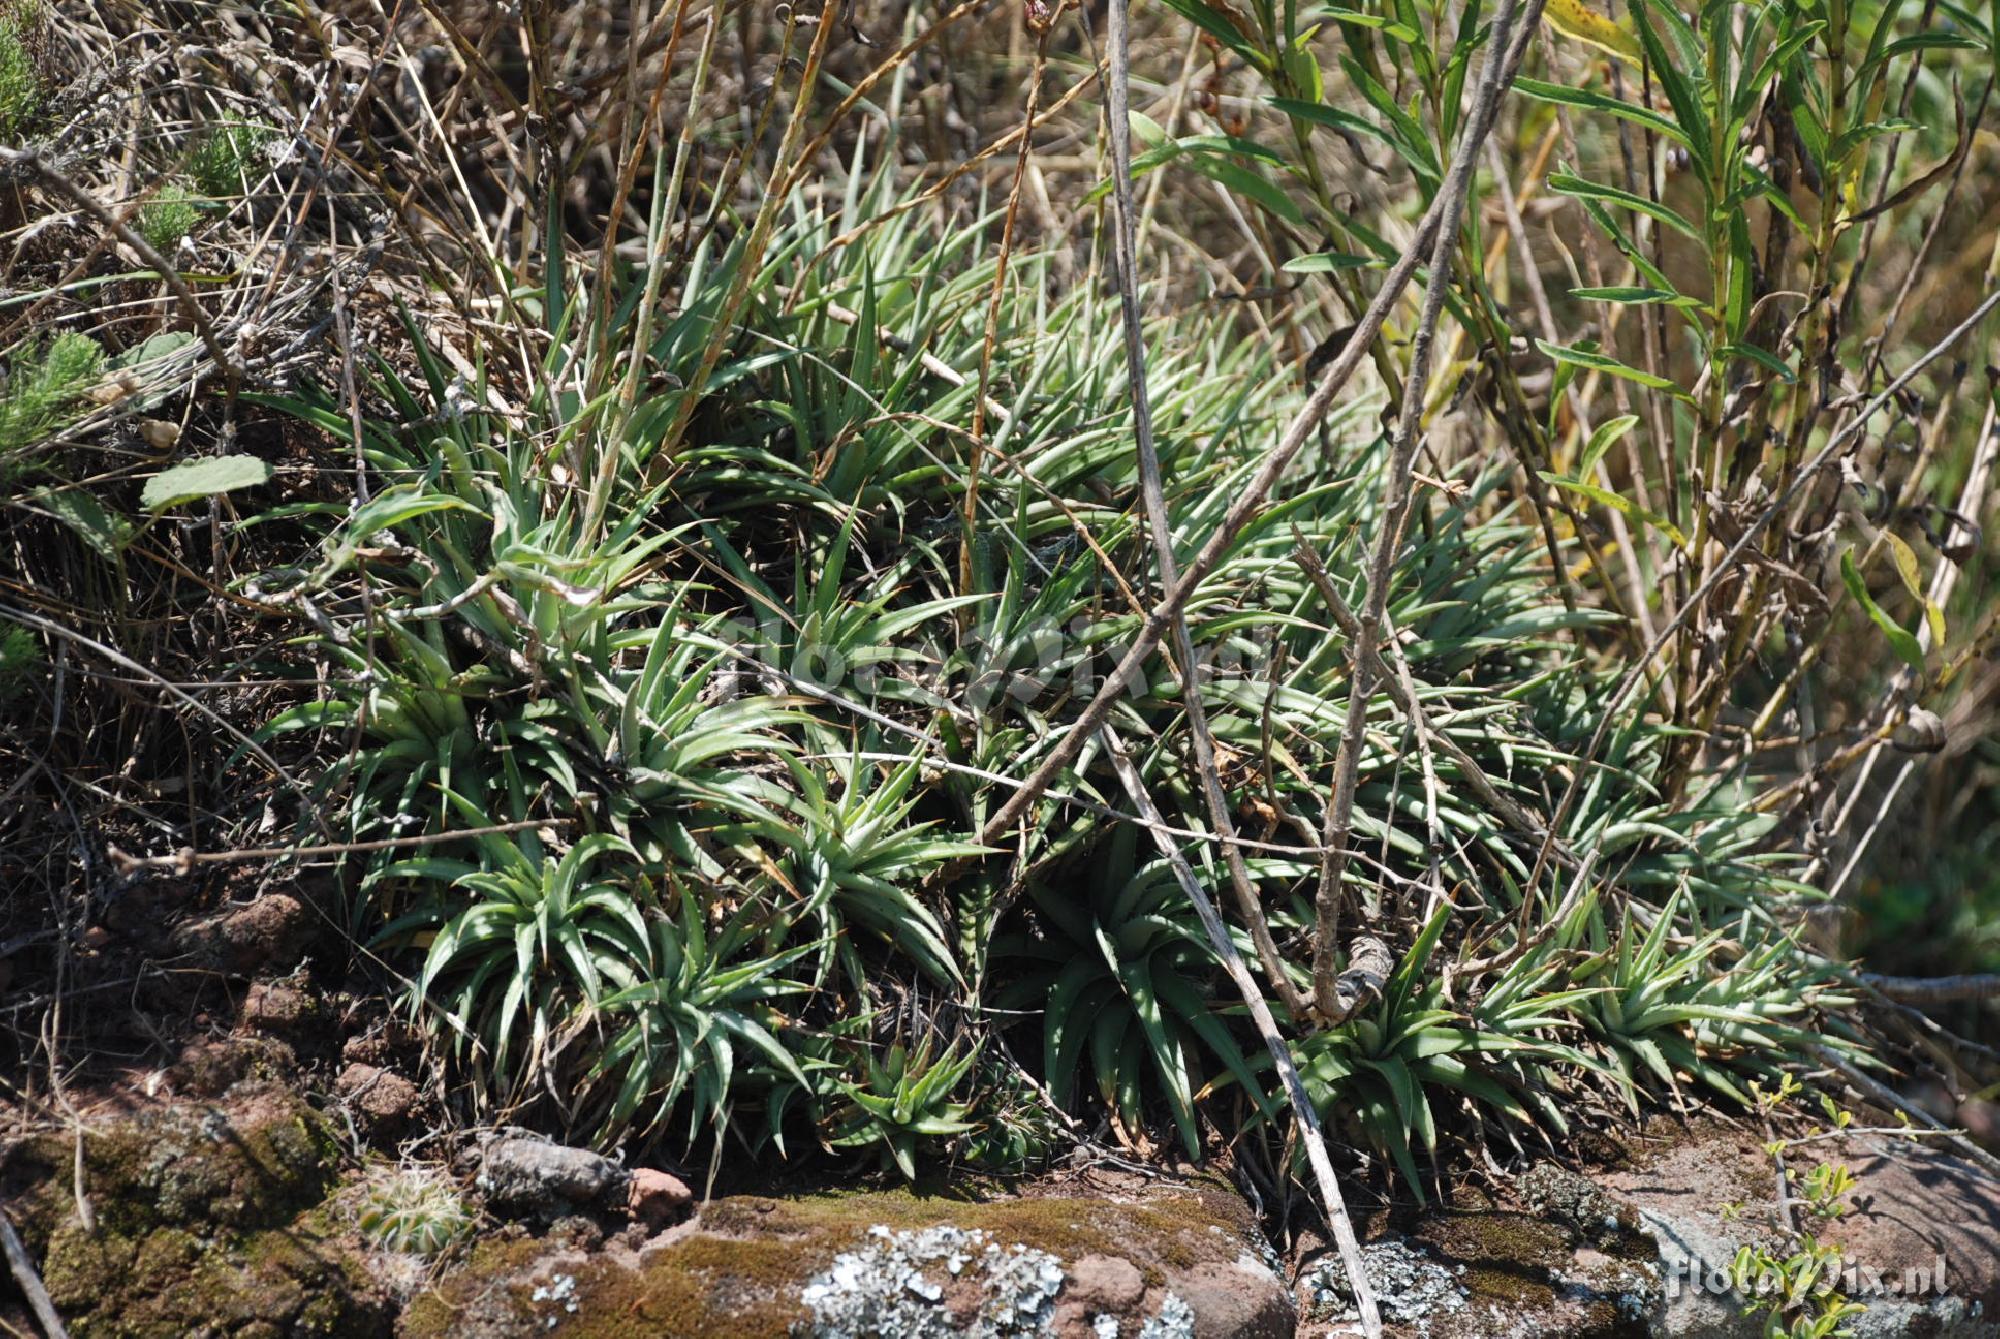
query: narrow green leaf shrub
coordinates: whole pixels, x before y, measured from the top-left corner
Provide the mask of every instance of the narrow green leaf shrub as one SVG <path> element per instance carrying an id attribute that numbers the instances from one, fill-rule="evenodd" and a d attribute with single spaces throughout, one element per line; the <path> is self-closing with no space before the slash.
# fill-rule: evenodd
<path id="1" fill-rule="evenodd" d="M 1001 854 L 977 844 L 978 828 L 1138 626 L 1130 574 L 1145 571 L 1116 308 L 1092 288 L 1004 287 L 988 391 L 1000 407 L 967 532 L 965 423 L 976 391 L 993 270 L 965 240 L 906 214 L 821 257 L 832 222 L 802 205 L 770 254 L 680 455 L 663 467 L 651 443 L 700 344 L 678 316 L 650 338 L 655 393 L 617 417 L 614 346 L 636 331 L 629 296 L 564 285 L 540 379 L 517 413 L 492 412 L 486 387 L 421 354 L 415 383 L 378 364 L 360 442 L 376 486 L 322 541 L 317 568 L 267 575 L 263 596 L 299 604 L 301 645 L 341 670 L 265 727 L 266 741 L 342 739 L 321 780 L 341 836 L 441 838 L 355 862 L 354 933 L 422 963 L 410 999 L 476 1111 L 532 1112 L 596 1142 L 740 1140 L 790 1157 L 865 1155 L 906 1178 L 943 1151 L 1015 1168 L 1051 1145 L 1051 1119 L 1102 1109 L 1125 1139 L 1201 1154 L 1213 1130 L 1266 1131 L 1284 1104 L 1190 906 L 1137 827 L 1107 815 L 1124 801 L 1089 751 Z M 1567 847 L 1597 852 L 1588 888 L 1530 884 L 1538 848 L 1474 798 L 1457 755 L 1429 754 L 1385 697 L 1358 762 L 1356 902 L 1407 949 L 1381 1000 L 1295 1042 L 1309 1091 L 1333 1127 L 1379 1152 L 1413 1188 L 1464 1114 L 1558 1137 L 1580 1093 L 1628 1105 L 1700 1085 L 1724 1100 L 1801 1049 L 1836 998 L 1771 908 L 1797 891 L 1765 852 L 1768 824 L 1717 797 L 1689 807 L 1661 794 L 1676 734 L 1630 703 L 1563 822 Z M 1192 603 L 1191 630 L 1231 801 L 1268 846 L 1247 867 L 1281 943 L 1304 969 L 1319 820 L 1347 709 L 1347 666 L 1293 546 L 1313 544 L 1353 603 L 1376 499 L 1383 440 L 1360 399 L 1330 417 L 1321 456 L 1233 545 Z M 1521 805 L 1547 812 L 1549 776 L 1575 767 L 1617 676 L 1578 649 L 1617 616 L 1563 599 L 1551 580 L 1546 534 L 1507 493 L 1508 463 L 1494 460 L 1458 479 L 1449 505 L 1412 533 L 1392 572 L 1389 618 L 1429 725 Z M 1194 546 L 1218 525 L 1295 396 L 1266 356 L 1200 315 L 1158 319 L 1152 383 L 1176 537 Z M 1153 741 L 1144 772 L 1171 825 L 1198 834 L 1208 823 L 1187 760 L 1175 670 L 1161 664 L 1120 709 L 1121 731 Z M 1447 985 L 1473 941 L 1542 923 L 1564 919 L 1465 999 Z M 323 391 L 268 401 L 344 437 L 346 412 Z M 698 313 L 731 262 L 697 254 L 685 274 Z"/>

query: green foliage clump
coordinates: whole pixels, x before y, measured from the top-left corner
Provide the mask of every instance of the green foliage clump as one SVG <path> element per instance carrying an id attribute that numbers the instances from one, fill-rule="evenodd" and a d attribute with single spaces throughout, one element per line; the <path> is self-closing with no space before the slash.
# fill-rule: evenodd
<path id="1" fill-rule="evenodd" d="M 216 199 L 225 199 L 241 195 L 262 174 L 258 159 L 277 132 L 262 122 L 248 121 L 217 127 L 196 144 L 187 161 L 187 173 L 201 195 Z"/>
<path id="2" fill-rule="evenodd" d="M 139 209 L 137 224 L 138 231 L 155 250 L 170 258 L 172 253 L 201 220 L 201 202 L 184 184 L 168 182 L 161 185 Z"/>
<path id="3" fill-rule="evenodd" d="M 460 1118 L 524 1120 L 590 1143 L 841 1158 L 909 1178 L 936 1159 L 1018 1169 L 1082 1133 L 1194 1158 L 1233 1142 L 1254 1171 L 1296 1154 L 1280 1058 L 1335 1138 L 1423 1194 L 1458 1145 L 1562 1138 L 1577 1112 L 1730 1103 L 1857 1041 L 1823 917 L 1855 892 L 1878 934 L 1983 953 L 1996 894 L 1840 887 L 1891 841 L 1917 747 L 1960 759 L 1979 716 L 1994 583 L 1982 579 L 1991 387 L 1967 372 L 1993 319 L 1916 359 L 1978 303 L 1992 222 L 1967 203 L 1990 173 L 1994 15 L 1918 4 L 1553 5 L 1546 42 L 1508 27 L 1495 3 L 1371 12 L 1175 0 L 1136 17 L 1139 66 L 1199 35 L 1222 63 L 1132 119 L 1145 205 L 1111 246 L 1110 182 L 1079 181 L 1111 82 L 1041 61 L 1027 122 L 1012 98 L 921 99 L 929 34 L 862 55 L 829 29 L 751 23 L 728 60 L 691 47 L 647 88 L 563 43 L 604 31 L 591 4 L 468 49 L 504 57 L 435 100 L 421 72 L 319 52 L 357 86 L 329 115 L 351 172 L 304 213 L 259 195 L 279 126 L 315 124 L 257 64 L 256 38 L 201 32 L 203 79 L 155 60 L 127 99 L 84 97 L 62 170 L 102 196 L 145 155 L 136 226 L 170 254 L 195 230 L 248 257 L 250 232 L 363 262 L 371 280 L 280 260 L 200 277 L 215 330 L 132 274 L 70 272 L 60 231 L 23 219 L 14 304 L 125 341 L 108 442 L 34 453 L 35 488 L 9 501 L 32 539 L 65 525 L 92 553 L 16 551 L 54 578 L 45 613 L 87 609 L 98 576 L 174 583 L 159 599 L 105 600 L 104 645 L 212 626 L 181 607 L 207 563 L 228 613 L 289 642 L 231 702 L 273 702 L 257 740 L 305 797 L 229 790 L 302 815 L 303 841 L 342 852 L 347 929 L 397 975 Z M 0 405 L 0 475 L 83 404 L 105 354 L 69 334 L 18 349 Z M 336 455 L 208 445 L 205 401 L 161 411 L 171 367 L 324 429 Z M 37 9 L 0 0 L 0 132 L 56 121 Z M 231 531 L 177 512 L 266 484 L 281 458 L 283 503 Z M 340 336 L 339 391 L 282 381 L 325 330 Z M 36 643 L 0 624 L 0 695 L 26 696 Z M 1169 590 L 1188 598 L 1160 653 L 1121 663 Z M 418 309 L 382 348 L 372 303 L 396 284 Z M 980 86 L 1020 89 L 1022 70 L 966 39 Z M 1422 245 L 1417 221 L 1466 182 L 1466 208 Z M 83 54 L 98 34 L 63 22 L 46 53 Z M 1351 998 L 1334 985 L 1344 955 L 1372 965 Z M 1308 390 L 1351 359 L 1360 380 Z"/>
<path id="4" fill-rule="evenodd" d="M 35 17 L 34 5 L 27 3 L 0 5 L 0 140 L 14 140 L 28 128 L 40 108 L 44 94 L 41 77 L 27 39 Z"/>
<path id="5" fill-rule="evenodd" d="M 559 261 L 532 296 L 548 350 L 518 413 L 492 413 L 482 381 L 452 373 L 418 339 L 416 378 L 378 367 L 359 441 L 377 486 L 325 536 L 314 566 L 273 575 L 264 593 L 338 613 L 300 633 L 336 672 L 263 734 L 342 740 L 321 778 L 328 806 L 355 840 L 423 835 L 426 846 L 369 855 L 351 909 L 356 936 L 423 960 L 410 1001 L 477 1111 L 529 1112 L 597 1144 L 670 1139 L 863 1155 L 907 1178 L 939 1155 L 1016 1168 L 1056 1144 L 1053 1128 L 1094 1106 L 1139 1148 L 1166 1132 L 1188 1153 L 1275 1127 L 1286 1098 L 1171 864 L 1146 858 L 1099 755 L 1086 753 L 997 855 L 980 829 L 1138 626 L 1128 575 L 1148 564 L 1116 303 L 1095 285 L 1054 283 L 1048 257 L 1018 256 L 1004 285 L 969 238 L 906 213 L 831 251 L 836 222 L 801 202 L 756 274 L 740 340 L 707 343 L 741 250 L 704 241 L 686 261 L 684 301 L 653 330 L 636 273 L 597 295 Z M 1804 1049 L 1835 995 L 1770 907 L 1795 891 L 1762 849 L 1771 824 L 1716 800 L 1687 804 L 1668 793 L 1679 733 L 1612 693 L 1615 677 L 1578 648 L 1619 624 L 1552 583 L 1547 533 L 1508 493 L 1507 461 L 1460 464 L 1447 505 L 1410 532 L 1390 571 L 1389 619 L 1439 753 L 1385 700 L 1357 758 L 1355 904 L 1405 950 L 1379 994 L 1349 1017 L 1311 1028 L 1288 1017 L 1308 1094 L 1330 1124 L 1421 1187 L 1419 1162 L 1468 1118 L 1560 1135 L 1580 1093 L 1631 1105 L 1699 1083 L 1726 1100 Z M 1310 544 L 1353 599 L 1381 503 L 1350 480 L 1380 471 L 1388 448 L 1360 398 L 1327 417 L 1322 458 L 1237 538 L 1193 605 L 1189 628 L 1233 806 L 1271 822 L 1244 874 L 1303 985 L 1317 875 L 1316 843 L 1353 684 L 1295 548 Z M 1245 486 L 1297 392 L 1264 350 L 1200 313 L 1158 319 L 1151 384 L 1173 533 L 1198 544 Z M 1207 830 L 1172 671 L 1121 704 L 1118 729 L 1149 740 L 1142 778 L 1178 832 Z M 1593 863 L 1545 862 L 1466 785 L 1468 765 L 1520 806 L 1550 812 L 1549 775 L 1585 775 L 1557 836 Z M 994 301 L 994 453 L 970 494 L 964 440 Z M 271 403 L 349 439 L 342 402 L 311 389 Z M 643 361 L 659 389 L 622 407 L 626 369 Z M 1607 715 L 1618 727 L 1586 767 L 1580 754 Z M 1220 857 L 1199 855 L 1198 878 L 1223 883 Z"/>
<path id="6" fill-rule="evenodd" d="M 930 1037 L 913 1050 L 900 1043 L 892 1045 L 881 1058 L 867 1057 L 864 1074 L 854 1081 L 840 1080 L 835 1086 L 841 1098 L 831 1113 L 829 1142 L 832 1147 L 874 1151 L 885 1166 L 893 1166 L 906 1179 L 914 1181 L 919 1140 L 936 1140 L 969 1132 L 976 1127 L 966 1119 L 972 1108 L 953 1099 L 978 1059 L 976 1049 L 960 1055 L 956 1043 L 937 1055 Z"/>
<path id="7" fill-rule="evenodd" d="M 0 619 L 0 706 L 5 706 L 26 693 L 42 667 L 43 659 L 39 644 L 28 629 Z"/>
<path id="8" fill-rule="evenodd" d="M 993 946 L 1001 982 L 994 999 L 1002 1007 L 1042 1013 L 1042 1068 L 1053 1098 L 1065 1108 L 1073 1104 L 1081 1076 L 1093 1078 L 1098 1098 L 1131 1130 L 1144 1129 L 1149 1098 L 1162 1098 L 1189 1156 L 1199 1156 L 1200 1136 L 1195 1100 L 1216 1064 L 1257 1092 L 1259 1084 L 1216 994 L 1213 952 L 1164 859 L 1137 865 L 1138 833 L 1127 827 L 1110 833 L 1082 878 L 1082 895 L 1044 883 L 1030 890 L 1040 921 L 1038 934 L 1015 932 Z M 1298 871 L 1267 862 L 1252 869 L 1276 881 Z"/>
<path id="9" fill-rule="evenodd" d="M 68 423 L 79 403 L 99 381 L 106 361 L 103 349 L 92 337 L 67 331 L 44 342 L 33 342 L 18 351 L 4 389 L 0 391 L 0 461 Z"/>

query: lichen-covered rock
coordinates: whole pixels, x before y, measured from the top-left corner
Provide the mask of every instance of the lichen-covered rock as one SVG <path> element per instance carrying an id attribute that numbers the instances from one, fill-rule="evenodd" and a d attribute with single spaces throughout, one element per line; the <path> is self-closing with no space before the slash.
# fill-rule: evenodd
<path id="1" fill-rule="evenodd" d="M 1777 1214 L 1775 1171 L 1760 1133 L 1707 1121 L 1690 1128 L 1662 1118 L 1624 1146 L 1621 1162 L 1586 1175 L 1545 1162 L 1519 1177 L 1504 1203 L 1464 1189 L 1450 1207 L 1397 1218 L 1401 1236 L 1373 1223 L 1363 1253 L 1391 1335 L 1435 1339 L 1756 1339 L 1766 1328 L 1732 1271 L 1740 1247 L 1762 1247 L 1784 1259 L 1793 1249 Z M 1843 1252 L 1839 1287 L 1867 1309 L 1842 1325 L 1854 1339 L 2000 1339 L 2000 1178 L 1932 1143 L 1882 1133 L 1816 1141 L 1793 1150 L 1790 1171 L 1801 1179 L 1820 1163 L 1839 1163 L 1856 1178 L 1841 1214 L 1816 1218 L 1795 1204 L 1800 1228 Z M 1352 1334 L 1355 1313 L 1338 1260 L 1325 1250 L 1307 1253 L 1298 1276 L 1304 1335 Z"/>
<path id="2" fill-rule="evenodd" d="M 1404 1233 L 1378 1227 L 1362 1251 L 1384 1320 L 1393 1335 L 1447 1339 L 1642 1339 L 1661 1310 L 1657 1247 L 1629 1211 L 1588 1202 L 1585 1220 L 1598 1235 L 1587 1239 L 1562 1220 L 1507 1206 L 1466 1188 L 1448 1206 L 1405 1221 Z M 1357 1314 L 1340 1260 L 1329 1248 L 1306 1254 L 1299 1275 L 1299 1301 L 1306 1324 L 1301 1333 L 1315 1336 L 1354 1333 Z M 1574 1207 L 1587 1201 L 1565 1198 Z"/>
<path id="3" fill-rule="evenodd" d="M 1470 1295 L 1458 1280 L 1465 1266 L 1452 1269 L 1397 1236 L 1371 1242 L 1361 1248 L 1362 1263 L 1384 1322 L 1424 1326 L 1434 1319 L 1463 1309 Z M 1314 1321 L 1341 1321 L 1359 1318 L 1347 1267 L 1337 1252 L 1327 1252 L 1302 1272 L 1300 1289 L 1304 1315 Z"/>
<path id="4" fill-rule="evenodd" d="M 1632 1207 L 1614 1198 L 1590 1179 L 1555 1162 L 1545 1161 L 1533 1166 L 1519 1178 L 1515 1189 L 1529 1210 L 1568 1229 L 1581 1239 L 1600 1240 L 1637 1227 L 1639 1221 Z"/>
<path id="5" fill-rule="evenodd" d="M 587 1339 L 667 1336 L 1046 1335 L 1059 1339 L 1286 1339 L 1295 1329 L 1290 1301 L 1246 1206 L 1220 1185 L 1164 1188 L 1122 1182 L 1092 1194 L 997 1194 L 987 1199 L 922 1197 L 904 1191 L 782 1198 L 734 1197 L 703 1204 L 694 1221 L 669 1229 L 634 1250 L 616 1237 L 599 1250 L 555 1250 L 533 1240 L 486 1246 L 404 1314 L 406 1339 L 491 1339 L 549 1333 Z"/>
<path id="6" fill-rule="evenodd" d="M 263 1232 L 203 1237 L 181 1229 L 163 1228 L 137 1237 L 106 1231 L 90 1234 L 78 1223 L 64 1224 L 53 1237 L 42 1269 L 49 1292 L 76 1339 L 274 1339 L 314 1335 L 375 1339 L 391 1334 L 393 1310 L 350 1246 L 328 1227 L 309 1222 Z"/>
<path id="7" fill-rule="evenodd" d="M 296 1054 L 288 1043 L 268 1036 L 234 1036 L 193 1042 L 184 1047 L 166 1075 L 167 1087 L 172 1094 L 184 1098 L 218 1099 L 235 1086 L 246 1083 L 276 1084 L 291 1079 L 299 1068 Z"/>
<path id="8" fill-rule="evenodd" d="M 238 1085 L 219 1103 L 178 1101 L 143 1108 L 135 1115 L 83 1126 L 84 1184 L 100 1224 L 116 1232 L 143 1233 L 161 1227 L 216 1227 L 246 1231 L 276 1227 L 322 1201 L 336 1174 L 337 1150 L 325 1119 L 295 1095 L 275 1086 Z M 27 1231 L 44 1236 L 75 1212 L 72 1190 L 73 1135 L 40 1134 L 9 1151 L 8 1178 L 35 1184 L 24 1198 Z"/>
<path id="9" fill-rule="evenodd" d="M 957 1334 L 973 1339 L 1003 1339 L 1044 1334 L 1051 1328 L 1056 1296 L 1068 1279 L 1060 1261 L 1051 1254 L 1016 1243 L 1004 1248 L 983 1231 L 946 1225 L 899 1231 L 880 1225 L 870 1227 L 865 1244 L 841 1254 L 807 1283 L 799 1296 L 810 1314 L 803 1331 L 821 1339 L 947 1339 Z"/>

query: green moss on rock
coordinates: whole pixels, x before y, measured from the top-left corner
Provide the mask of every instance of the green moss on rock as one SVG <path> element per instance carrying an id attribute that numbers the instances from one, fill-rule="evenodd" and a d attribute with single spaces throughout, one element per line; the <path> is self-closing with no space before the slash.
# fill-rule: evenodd
<path id="1" fill-rule="evenodd" d="M 234 1097 L 227 1107 L 177 1104 L 148 1110 L 128 1121 L 85 1129 L 84 1137 L 84 1183 L 101 1228 L 135 1237 L 164 1226 L 209 1226 L 248 1231 L 279 1226 L 322 1200 L 338 1174 L 338 1149 L 325 1119 L 292 1094 L 269 1088 Z M 24 1235 L 38 1248 L 76 1212 L 72 1182 L 73 1136 L 65 1133 L 37 1136 L 9 1153 L 5 1182 L 23 1207 Z"/>
<path id="2" fill-rule="evenodd" d="M 45 1135 L 10 1152 L 4 1173 L 51 1295 L 77 1339 L 257 1339 L 261 1336 L 377 1336 L 389 1333 L 390 1313 L 383 1296 L 321 1205 L 338 1176 L 337 1147 L 325 1120 L 294 1095 L 276 1089 L 238 1088 L 224 1105 L 175 1104 L 149 1109 L 130 1119 L 85 1130 L 83 1183 L 95 1218 L 95 1230 L 86 1229 L 74 1198 L 73 1135 Z"/>
<path id="3" fill-rule="evenodd" d="M 1644 1233 L 1613 1218 L 1608 1225 L 1592 1217 L 1598 1238 L 1579 1255 L 1571 1226 L 1528 1213 L 1490 1207 L 1472 1211 L 1461 1208 L 1439 1212 L 1414 1225 L 1412 1234 L 1432 1255 L 1454 1268 L 1468 1301 L 1460 1317 L 1439 1330 L 1440 1335 L 1474 1335 L 1496 1315 L 1535 1325 L 1543 1332 L 1571 1339 L 1624 1339 L 1648 1334 L 1646 1315 L 1658 1286 L 1640 1265 L 1657 1257 L 1657 1247 Z"/>
<path id="4" fill-rule="evenodd" d="M 240 1236 L 228 1233 L 204 1238 L 179 1228 L 159 1228 L 136 1238 L 102 1228 L 95 1234 L 72 1222 L 54 1233 L 44 1265 L 45 1284 L 76 1339 L 190 1339 L 209 1336 L 253 1339 L 262 1334 L 370 1339 L 390 1333 L 390 1314 L 386 1303 L 346 1244 L 299 1224 Z"/>

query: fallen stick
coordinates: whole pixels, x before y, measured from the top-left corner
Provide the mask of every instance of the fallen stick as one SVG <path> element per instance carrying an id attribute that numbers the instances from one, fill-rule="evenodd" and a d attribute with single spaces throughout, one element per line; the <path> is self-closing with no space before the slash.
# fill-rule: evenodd
<path id="1" fill-rule="evenodd" d="M 568 825 L 578 820 L 568 816 L 557 816 L 395 838 L 309 846 L 281 846 L 202 852 L 187 846 L 168 856 L 135 856 L 110 843 L 105 854 L 122 877 L 150 870 L 163 870 L 183 877 L 199 865 L 238 863 L 291 858 L 307 858 L 375 852 L 436 844 L 460 839 Z"/>
<path id="2" fill-rule="evenodd" d="M 1100 733 L 1115 771 L 1137 810 L 1146 818 L 1155 841 L 1198 914 L 1211 945 L 1240 994 L 1265 1045 L 1278 1069 L 1356 1300 L 1365 1333 L 1372 1339 L 1381 1335 L 1381 1319 L 1360 1252 L 1360 1245 L 1345 1206 L 1316 1112 L 1260 986 L 1243 959 L 1213 903 L 1196 878 L 1180 848 L 1159 830 L 1165 822 L 1116 735 L 1108 728 Z"/>
<path id="3" fill-rule="evenodd" d="M 68 1339 L 68 1333 L 24 1245 L 7 1215 L 0 1211 L 0 1249 L 4 1249 L 10 1272 L 23 1293 L 48 1339 Z"/>

